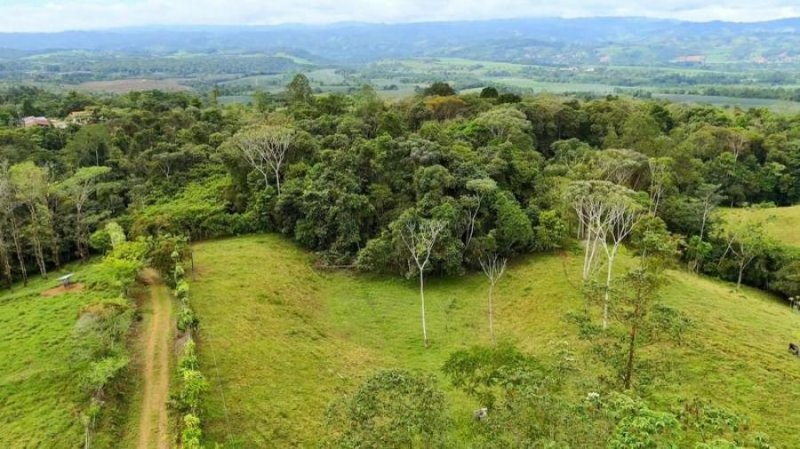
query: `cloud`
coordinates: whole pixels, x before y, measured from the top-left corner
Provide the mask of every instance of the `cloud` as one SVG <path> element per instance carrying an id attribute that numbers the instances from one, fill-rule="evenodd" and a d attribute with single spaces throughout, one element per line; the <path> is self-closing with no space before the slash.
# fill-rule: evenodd
<path id="1" fill-rule="evenodd" d="M 507 0 L 274 0 L 39 0 L 0 0 L 0 31 L 50 31 L 109 28 L 158 24 L 165 25 L 264 25 L 284 23 L 309 23 L 316 24 L 349 21 L 378 22 L 400 22 L 532 17 L 645 16 L 699 21 L 710 20 L 755 21 L 800 16 L 800 6 L 796 0 L 761 0 L 756 7 L 752 0 L 717 0 L 713 6 L 701 0 L 566 0 L 553 1 Z"/>

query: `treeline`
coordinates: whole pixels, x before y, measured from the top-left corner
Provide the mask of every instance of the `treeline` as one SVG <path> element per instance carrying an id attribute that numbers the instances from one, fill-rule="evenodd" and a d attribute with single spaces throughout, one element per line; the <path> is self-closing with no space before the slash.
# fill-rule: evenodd
<path id="1" fill-rule="evenodd" d="M 188 235 L 195 239 L 263 230 L 277 230 L 316 252 L 330 265 L 354 265 L 366 270 L 408 273 L 408 256 L 400 231 L 410 223 L 432 220 L 444 226 L 426 269 L 436 273 L 459 273 L 478 266 L 480 254 L 495 253 L 503 257 L 564 247 L 579 226 L 573 208 L 565 199 L 565 187 L 578 180 L 604 180 L 641 193 L 654 203 L 653 189 L 658 189 L 656 215 L 670 232 L 684 240 L 681 257 L 708 272 L 736 281 L 738 269 L 711 259 L 730 255 L 730 242 L 711 210 L 720 205 L 739 207 L 766 202 L 789 206 L 800 199 L 800 118 L 757 109 L 745 111 L 637 100 L 618 96 L 587 100 L 554 96 L 515 96 L 486 88 L 481 94 L 459 95 L 448 85 L 438 82 L 411 98 L 387 105 L 368 86 L 351 95 L 314 96 L 308 80 L 300 74 L 281 95 L 262 95 L 253 106 L 220 106 L 210 97 L 201 99 L 186 93 L 145 92 L 105 98 L 52 94 L 30 88 L 5 91 L 1 111 L 16 117 L 25 109 L 62 114 L 78 107 L 91 112 L 89 124 L 64 129 L 0 127 L 0 158 L 8 161 L 9 192 L 5 197 L 4 253 L 14 279 L 76 257 L 85 257 L 93 248 L 91 234 L 113 217 L 133 236 L 163 232 Z M 774 288 L 784 254 L 745 269 L 744 283 Z M 26 169 L 37 176 L 11 176 Z M 30 189 L 19 182 L 35 183 Z"/>
<path id="2" fill-rule="evenodd" d="M 800 89 L 796 88 L 784 87 L 750 86 L 702 86 L 690 88 L 674 88 L 664 89 L 663 92 L 668 93 L 685 95 L 724 96 L 740 98 L 751 98 L 772 99 L 788 101 L 800 101 Z"/>
<path id="3" fill-rule="evenodd" d="M 297 70 L 299 67 L 291 58 L 261 54 L 206 54 L 176 55 L 149 55 L 118 53 L 95 53 L 85 55 L 67 52 L 46 55 L 33 59 L 15 59 L 0 61 L 0 80 L 20 82 L 35 82 L 79 83 L 88 81 L 140 77 L 203 77 L 209 75 L 234 75 L 238 76 L 281 73 Z"/>

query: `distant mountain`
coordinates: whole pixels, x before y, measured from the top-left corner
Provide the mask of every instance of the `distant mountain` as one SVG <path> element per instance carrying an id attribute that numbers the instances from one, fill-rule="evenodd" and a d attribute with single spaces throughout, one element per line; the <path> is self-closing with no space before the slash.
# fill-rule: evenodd
<path id="1" fill-rule="evenodd" d="M 263 27 L 218 27 L 210 26 L 172 27 L 158 26 L 92 31 L 74 31 L 55 33 L 0 33 L 0 48 L 30 53 L 58 50 L 117 51 L 135 53 L 207 52 L 300 50 L 323 59 L 340 62 L 363 62 L 387 58 L 431 56 L 456 56 L 539 64 L 617 63 L 622 64 L 648 64 L 714 62 L 794 63 L 800 60 L 800 18 L 754 23 L 711 22 L 701 23 L 639 18 L 597 18 L 575 19 L 539 18 L 534 19 L 384 24 L 346 23 L 322 26 L 290 25 Z M 1 57 L 14 53 L 7 51 L 0 53 Z"/>

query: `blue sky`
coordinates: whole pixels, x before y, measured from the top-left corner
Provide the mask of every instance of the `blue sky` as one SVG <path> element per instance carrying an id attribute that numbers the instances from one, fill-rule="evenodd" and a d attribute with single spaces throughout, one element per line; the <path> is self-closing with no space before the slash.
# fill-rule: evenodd
<path id="1" fill-rule="evenodd" d="M 800 16 L 800 0 L 718 0 L 714 1 L 692 0 L 473 0 L 351 0 L 0 0 L 0 31 L 51 31 L 106 28 L 157 24 L 166 25 L 194 25 L 209 24 L 232 25 L 262 25 L 284 23 L 328 23 L 344 21 L 393 22 L 529 17 L 642 16 L 700 21 L 713 20 L 755 21 Z"/>

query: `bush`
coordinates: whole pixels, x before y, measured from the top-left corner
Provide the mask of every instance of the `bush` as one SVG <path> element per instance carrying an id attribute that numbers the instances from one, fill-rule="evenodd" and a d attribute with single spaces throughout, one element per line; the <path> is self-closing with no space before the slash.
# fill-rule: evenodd
<path id="1" fill-rule="evenodd" d="M 184 307 L 181 311 L 178 319 L 177 326 L 179 330 L 184 331 L 194 329 L 199 325 L 199 321 L 190 307 Z"/>

